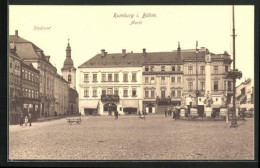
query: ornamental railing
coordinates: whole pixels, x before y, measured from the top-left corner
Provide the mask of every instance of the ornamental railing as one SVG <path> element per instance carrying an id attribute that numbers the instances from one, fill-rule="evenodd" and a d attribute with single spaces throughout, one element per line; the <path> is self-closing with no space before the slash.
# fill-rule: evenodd
<path id="1" fill-rule="evenodd" d="M 109 102 L 114 103 L 118 103 L 120 99 L 119 96 L 120 95 L 101 95 L 101 102 L 105 103 Z"/>

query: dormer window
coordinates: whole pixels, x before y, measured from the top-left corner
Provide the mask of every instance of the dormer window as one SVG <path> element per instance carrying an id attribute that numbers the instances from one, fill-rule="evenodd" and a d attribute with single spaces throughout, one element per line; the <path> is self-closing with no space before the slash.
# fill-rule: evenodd
<path id="1" fill-rule="evenodd" d="M 149 70 L 149 66 L 145 66 L 145 71 L 148 72 Z"/>
<path id="2" fill-rule="evenodd" d="M 165 65 L 161 66 L 161 71 L 165 71 L 165 66 L 163 66 Z"/>

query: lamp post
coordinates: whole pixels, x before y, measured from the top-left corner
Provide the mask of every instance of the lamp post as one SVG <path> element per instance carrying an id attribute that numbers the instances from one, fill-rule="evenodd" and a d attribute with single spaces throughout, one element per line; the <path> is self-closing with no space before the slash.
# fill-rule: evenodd
<path id="1" fill-rule="evenodd" d="M 233 81 L 233 105 L 232 120 L 230 128 L 231 127 L 235 127 L 239 126 L 237 125 L 236 110 L 236 105 L 235 100 L 236 102 L 235 98 L 236 100 L 236 79 L 234 76 Z M 235 26 L 234 11 L 234 4 L 232 7 L 233 24 L 233 36 L 232 34 L 233 40 L 233 70 L 235 70 L 235 35 L 236 37 L 235 32 Z"/>
<path id="2" fill-rule="evenodd" d="M 198 89 L 198 47 L 197 49 L 198 45 L 198 41 L 196 41 L 196 89 L 195 93 L 196 97 L 196 101 L 197 111 L 198 109 L 198 98 L 200 94 L 200 91 Z"/>

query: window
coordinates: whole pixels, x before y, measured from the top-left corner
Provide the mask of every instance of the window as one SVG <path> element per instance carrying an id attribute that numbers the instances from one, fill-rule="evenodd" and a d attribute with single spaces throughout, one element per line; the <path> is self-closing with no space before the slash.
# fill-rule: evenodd
<path id="1" fill-rule="evenodd" d="M 124 74 L 123 77 L 123 82 L 128 82 L 128 74 Z"/>
<path id="2" fill-rule="evenodd" d="M 177 97 L 181 97 L 181 90 L 178 90 L 177 93 Z"/>
<path id="3" fill-rule="evenodd" d="M 120 81 L 118 79 L 118 74 L 114 74 L 114 81 L 116 82 Z"/>
<path id="4" fill-rule="evenodd" d="M 214 91 L 217 91 L 218 89 L 218 81 L 214 81 Z"/>
<path id="5" fill-rule="evenodd" d="M 25 79 L 27 79 L 27 71 L 25 71 Z"/>
<path id="6" fill-rule="evenodd" d="M 154 67 L 155 66 L 150 66 L 150 71 L 153 71 Z"/>
<path id="7" fill-rule="evenodd" d="M 161 77 L 161 83 L 164 84 L 165 84 L 165 77 Z"/>
<path id="8" fill-rule="evenodd" d="M 93 82 L 97 82 L 97 74 L 93 74 Z"/>
<path id="9" fill-rule="evenodd" d="M 177 77 L 177 83 L 181 83 L 181 77 L 179 77 L 181 76 Z"/>
<path id="10" fill-rule="evenodd" d="M 154 98 L 155 97 L 155 93 L 153 89 L 151 92 L 151 97 Z"/>
<path id="11" fill-rule="evenodd" d="M 97 97 L 97 89 L 95 88 L 93 88 L 93 97 Z"/>
<path id="12" fill-rule="evenodd" d="M 106 80 L 106 74 L 102 74 L 102 82 L 105 82 Z"/>
<path id="13" fill-rule="evenodd" d="M 126 97 L 128 96 L 128 90 L 126 89 L 124 89 L 123 96 Z"/>
<path id="14" fill-rule="evenodd" d="M 172 90 L 171 95 L 173 97 L 177 96 L 175 94 L 175 90 Z"/>
<path id="15" fill-rule="evenodd" d="M 25 73 L 23 69 L 22 72 L 22 77 L 25 78 Z"/>
<path id="16" fill-rule="evenodd" d="M 113 89 L 112 88 L 108 88 L 107 91 L 108 95 L 112 95 L 113 93 Z"/>
<path id="17" fill-rule="evenodd" d="M 84 74 L 84 82 L 89 82 L 89 74 Z"/>
<path id="18" fill-rule="evenodd" d="M 193 82 L 188 82 L 188 88 L 189 90 L 193 90 Z"/>
<path id="19" fill-rule="evenodd" d="M 36 81 L 34 79 L 34 74 L 32 72 L 32 82 Z"/>
<path id="20" fill-rule="evenodd" d="M 214 66 L 214 74 L 218 74 L 218 66 Z"/>
<path id="21" fill-rule="evenodd" d="M 153 77 L 151 77 L 151 84 L 154 84 L 155 82 L 155 78 Z"/>
<path id="22" fill-rule="evenodd" d="M 228 91 L 231 91 L 232 90 L 232 86 L 230 85 L 232 85 L 230 80 L 229 82 L 228 80 Z"/>
<path id="23" fill-rule="evenodd" d="M 87 88 L 85 89 L 84 90 L 84 97 L 89 97 L 89 89 Z"/>
<path id="24" fill-rule="evenodd" d="M 28 80 L 31 80 L 31 73 L 29 71 L 28 76 Z"/>
<path id="25" fill-rule="evenodd" d="M 175 71 L 175 65 L 172 66 L 172 71 Z"/>
<path id="26" fill-rule="evenodd" d="M 161 90 L 161 97 L 164 98 L 165 98 L 165 90 Z"/>
<path id="27" fill-rule="evenodd" d="M 31 98 L 31 90 L 29 90 L 29 98 Z"/>
<path id="28" fill-rule="evenodd" d="M 32 91 L 32 98 L 34 98 L 34 91 Z"/>
<path id="29" fill-rule="evenodd" d="M 172 77 L 171 78 L 171 83 L 175 83 L 175 76 L 174 76 Z"/>
<path id="30" fill-rule="evenodd" d="M 205 66 L 200 66 L 200 74 L 205 74 Z"/>
<path id="31" fill-rule="evenodd" d="M 181 65 L 177 65 L 177 71 L 181 71 Z"/>
<path id="32" fill-rule="evenodd" d="M 136 97 L 137 95 L 136 89 L 132 89 L 132 97 Z"/>
<path id="33" fill-rule="evenodd" d="M 118 90 L 116 88 L 114 91 L 114 95 L 118 95 Z"/>
<path id="34" fill-rule="evenodd" d="M 108 81 L 111 82 L 112 82 L 112 74 L 108 74 Z"/>
<path id="35" fill-rule="evenodd" d="M 102 95 L 106 95 L 106 90 L 104 88 L 102 91 Z"/>
<path id="36" fill-rule="evenodd" d="M 188 74 L 193 74 L 193 67 L 192 66 L 188 66 Z"/>
<path id="37" fill-rule="evenodd" d="M 132 82 L 136 82 L 136 73 L 132 73 Z"/>
<path id="38" fill-rule="evenodd" d="M 149 77 L 145 77 L 145 83 L 149 83 Z"/>
<path id="39" fill-rule="evenodd" d="M 205 82 L 201 82 L 201 90 L 205 90 Z"/>
<path id="40" fill-rule="evenodd" d="M 71 80 L 71 75 L 68 75 L 68 81 L 70 84 Z"/>
<path id="41" fill-rule="evenodd" d="M 148 72 L 149 70 L 149 66 L 145 66 L 145 71 Z"/>
<path id="42" fill-rule="evenodd" d="M 228 71 L 228 66 L 225 66 L 225 73 L 229 72 Z"/>
<path id="43" fill-rule="evenodd" d="M 145 97 L 148 98 L 149 96 L 149 91 L 146 90 L 145 93 Z"/>
<path id="44" fill-rule="evenodd" d="M 165 65 L 161 66 L 161 71 L 165 71 L 165 66 L 163 66 Z"/>

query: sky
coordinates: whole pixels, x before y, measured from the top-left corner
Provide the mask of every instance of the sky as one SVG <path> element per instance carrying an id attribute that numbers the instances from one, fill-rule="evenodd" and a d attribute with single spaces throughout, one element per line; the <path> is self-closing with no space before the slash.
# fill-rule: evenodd
<path id="1" fill-rule="evenodd" d="M 224 53 L 225 50 L 232 56 L 232 6 L 205 6 L 183 6 L 179 5 L 161 6 L 79 6 L 35 6 L 9 5 L 9 34 L 12 35 L 18 30 L 19 36 L 34 43 L 44 51 L 45 55 L 51 55 L 50 62 L 57 68 L 57 72 L 61 75 L 61 71 L 66 55 L 66 48 L 69 38 L 72 51 L 72 58 L 76 68 L 100 52 L 104 49 L 109 53 L 121 53 L 123 48 L 128 52 L 140 53 L 144 47 L 147 52 L 160 52 L 176 50 L 180 41 L 181 49 L 194 49 L 198 40 L 198 47 L 204 47 L 208 48 L 210 52 L 217 54 Z M 243 6 L 235 6 L 236 49 L 236 67 L 243 72 L 243 78 L 237 81 L 237 86 L 247 78 L 254 78 L 254 6 L 247 5 Z M 79 71 L 77 69 L 77 78 Z M 77 85 L 79 84 L 77 79 Z"/>

